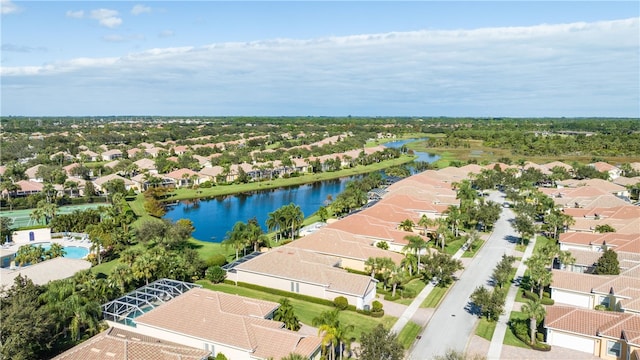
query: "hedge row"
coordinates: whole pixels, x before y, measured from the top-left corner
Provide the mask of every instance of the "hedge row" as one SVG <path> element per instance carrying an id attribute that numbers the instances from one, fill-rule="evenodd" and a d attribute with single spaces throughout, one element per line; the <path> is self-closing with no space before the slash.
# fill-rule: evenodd
<path id="1" fill-rule="evenodd" d="M 539 296 L 535 293 L 528 290 L 523 290 L 523 297 L 530 300 L 535 301 L 539 300 Z M 546 305 L 554 305 L 555 301 L 552 299 L 548 297 L 543 296 L 542 300 L 541 298 L 540 300 L 541 304 Z"/>

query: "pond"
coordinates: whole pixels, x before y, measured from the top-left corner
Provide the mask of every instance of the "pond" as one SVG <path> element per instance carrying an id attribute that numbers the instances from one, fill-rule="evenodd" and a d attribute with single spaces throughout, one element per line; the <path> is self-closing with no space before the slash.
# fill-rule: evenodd
<path id="1" fill-rule="evenodd" d="M 290 203 L 300 206 L 305 218 L 316 212 L 320 206 L 327 205 L 330 198 L 334 198 L 344 190 L 348 181 L 355 179 L 357 177 L 348 177 L 339 179 L 329 180 L 298 186 L 261 191 L 249 194 L 238 194 L 209 199 L 183 201 L 170 206 L 165 218 L 175 221 L 185 218 L 193 222 L 195 229 L 193 237 L 199 240 L 211 242 L 221 242 L 237 221 L 247 222 L 251 218 L 255 217 L 266 233 L 265 223 L 270 212 Z M 439 159 L 439 156 L 421 152 L 414 152 L 418 157 L 417 161 L 433 162 Z M 410 139 L 385 143 L 387 147 L 398 148 L 417 139 Z"/>
<path id="2" fill-rule="evenodd" d="M 183 218 L 191 219 L 196 229 L 192 236 L 201 241 L 221 242 L 227 233 L 237 221 L 246 222 L 255 216 L 260 224 L 266 232 L 265 223 L 270 212 L 290 203 L 294 203 L 300 207 L 305 217 L 311 215 L 317 211 L 320 206 L 327 205 L 330 198 L 334 198 L 343 191 L 348 181 L 355 177 L 348 177 L 292 187 L 260 191 L 255 193 L 230 195 L 212 199 L 184 201 L 171 206 L 164 217 L 173 221 Z"/>

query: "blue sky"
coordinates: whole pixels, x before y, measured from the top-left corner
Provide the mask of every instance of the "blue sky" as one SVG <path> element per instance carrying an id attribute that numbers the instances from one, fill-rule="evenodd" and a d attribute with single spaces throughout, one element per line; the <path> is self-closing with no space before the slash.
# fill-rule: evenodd
<path id="1" fill-rule="evenodd" d="M 285 116 L 567 116 L 640 117 L 640 6 L 638 2 L 554 1 L 441 2 L 429 1 L 392 2 L 382 1 L 327 2 L 237 1 L 148 2 L 112 1 L 2 1 L 1 96 L 1 115 L 52 116 L 118 115 Z"/>

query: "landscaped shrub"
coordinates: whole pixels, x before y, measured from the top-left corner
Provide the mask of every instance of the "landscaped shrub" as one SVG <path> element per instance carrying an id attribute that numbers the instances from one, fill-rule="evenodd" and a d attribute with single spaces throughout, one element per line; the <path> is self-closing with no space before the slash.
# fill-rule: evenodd
<path id="1" fill-rule="evenodd" d="M 375 318 L 379 318 L 384 316 L 384 310 L 383 310 L 376 312 L 372 311 L 370 312 L 370 316 Z"/>
<path id="2" fill-rule="evenodd" d="M 347 309 L 348 305 L 349 305 L 348 302 L 347 298 L 343 296 L 339 296 L 335 298 L 333 302 L 335 307 L 339 309 L 339 310 L 343 310 Z"/>
<path id="3" fill-rule="evenodd" d="M 536 335 L 536 340 L 539 342 L 543 342 L 544 340 L 544 334 L 541 332 L 537 332 Z"/>
<path id="4" fill-rule="evenodd" d="M 608 308 L 604 305 L 600 304 L 594 307 L 595 310 L 602 311 L 606 311 L 607 309 Z"/>
<path id="5" fill-rule="evenodd" d="M 219 266 L 212 266 L 207 269 L 205 274 L 205 278 L 213 283 L 219 283 L 224 281 L 226 277 L 226 271 L 224 270 Z"/>
<path id="6" fill-rule="evenodd" d="M 372 302 L 371 309 L 373 311 L 379 311 L 383 310 L 383 304 L 379 301 L 375 300 Z"/>
<path id="7" fill-rule="evenodd" d="M 552 299 L 547 297 L 543 297 L 540 301 L 543 305 L 554 305 L 555 301 Z"/>
<path id="8" fill-rule="evenodd" d="M 221 266 L 226 265 L 227 261 L 225 256 L 221 254 L 213 254 L 213 255 L 209 257 L 206 261 L 207 266 L 210 267 L 217 266 Z"/>
<path id="9" fill-rule="evenodd" d="M 539 300 L 539 296 L 535 293 L 531 291 L 527 290 L 523 290 L 523 297 L 525 297 L 527 299 L 535 301 Z"/>
<path id="10" fill-rule="evenodd" d="M 551 350 L 551 346 L 547 344 L 538 342 L 529 346 L 534 350 L 543 351 L 549 351 Z"/>
<path id="11" fill-rule="evenodd" d="M 393 296 L 389 293 L 385 294 L 384 296 L 384 300 L 388 301 L 392 301 L 399 300 L 401 297 L 399 292 L 397 292 L 395 296 Z"/>

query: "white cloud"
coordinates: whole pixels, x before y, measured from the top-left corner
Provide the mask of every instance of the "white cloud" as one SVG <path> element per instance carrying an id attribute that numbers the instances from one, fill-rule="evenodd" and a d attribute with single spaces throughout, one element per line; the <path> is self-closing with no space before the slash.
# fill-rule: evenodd
<path id="1" fill-rule="evenodd" d="M 12 109 L 25 102 L 22 112 L 29 111 L 28 102 L 65 103 L 64 96 L 77 96 L 94 105 L 78 112 L 110 113 L 115 108 L 91 102 L 108 92 L 122 113 L 291 115 L 308 114 L 331 115 L 352 114 L 381 115 L 568 116 L 638 116 L 639 42 L 640 18 L 625 20 L 512 28 L 491 28 L 472 30 L 403 32 L 301 40 L 279 39 L 252 42 L 220 43 L 196 47 L 158 48 L 107 59 L 79 59 L 37 67 L 3 67 L 3 107 L 9 106 L 8 113 L 21 113 Z M 21 85 L 25 88 L 37 84 L 46 90 L 66 83 L 70 92 L 58 91 L 55 99 L 41 98 L 33 99 L 30 92 L 17 90 Z M 131 102 L 144 93 L 145 101 Z"/>
<path id="2" fill-rule="evenodd" d="M 8 14 L 17 13 L 22 11 L 22 8 L 13 3 L 11 0 L 0 0 L 0 10 L 2 15 Z"/>
<path id="3" fill-rule="evenodd" d="M 153 10 L 150 7 L 138 4 L 132 8 L 131 13 L 134 15 L 139 15 L 145 13 L 149 13 Z"/>
<path id="4" fill-rule="evenodd" d="M 144 40 L 144 35 L 138 34 L 130 34 L 126 35 L 114 34 L 110 34 L 103 36 L 103 40 L 116 43 L 121 42 L 125 42 L 137 40 Z"/>
<path id="5" fill-rule="evenodd" d="M 113 28 L 117 27 L 122 24 L 122 19 L 117 15 L 119 15 L 118 11 L 114 10 L 107 9 L 101 8 L 102 9 L 91 10 L 91 18 L 98 20 L 101 25 L 109 28 Z"/>
<path id="6" fill-rule="evenodd" d="M 80 19 L 84 17 L 84 11 L 82 10 L 74 11 L 70 10 L 66 12 L 66 16 L 72 18 Z"/>

